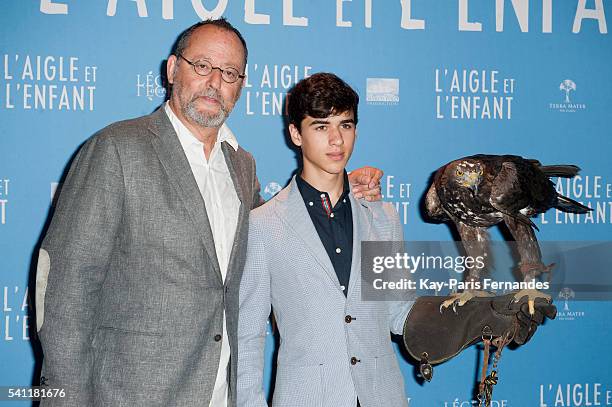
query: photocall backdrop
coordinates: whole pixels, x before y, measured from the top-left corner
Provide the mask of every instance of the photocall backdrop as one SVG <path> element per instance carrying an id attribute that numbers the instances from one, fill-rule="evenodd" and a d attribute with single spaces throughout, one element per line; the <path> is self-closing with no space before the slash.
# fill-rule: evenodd
<path id="1" fill-rule="evenodd" d="M 450 160 L 477 153 L 522 155 L 549 164 L 574 163 L 583 169 L 573 181 L 553 179 L 560 192 L 595 209 L 591 214 L 569 216 L 554 209 L 536 219 L 540 241 L 610 241 L 612 218 L 611 118 L 612 98 L 612 46 L 607 25 L 612 12 L 612 0 L 167 0 L 4 0 L 0 6 L 0 283 L 2 318 L 0 330 L 0 385 L 30 385 L 34 376 L 36 335 L 28 310 L 33 298 L 27 292 L 40 238 L 59 180 L 75 150 L 93 133 L 112 122 L 151 113 L 163 102 L 165 94 L 160 72 L 177 34 L 198 20 L 224 15 L 243 32 L 250 50 L 245 87 L 228 123 L 242 146 L 256 157 L 263 196 L 268 199 L 286 184 L 297 163 L 285 140 L 282 114 L 287 91 L 297 81 L 315 72 L 330 71 L 344 78 L 360 95 L 358 138 L 349 169 L 368 164 L 384 169 L 383 198 L 397 205 L 407 240 L 453 240 L 449 227 L 425 221 L 418 207 L 433 171 Z M 547 323 L 527 346 L 505 351 L 500 362 L 500 384 L 495 388 L 493 406 L 612 406 L 610 302 L 578 301 L 553 292 L 559 308 L 557 320 Z M 415 378 L 415 367 L 397 350 L 410 406 L 471 406 L 480 354 L 474 346 L 456 358 L 435 368 L 434 381 L 421 385 Z M 266 371 L 269 378 L 275 339 L 269 334 Z"/>

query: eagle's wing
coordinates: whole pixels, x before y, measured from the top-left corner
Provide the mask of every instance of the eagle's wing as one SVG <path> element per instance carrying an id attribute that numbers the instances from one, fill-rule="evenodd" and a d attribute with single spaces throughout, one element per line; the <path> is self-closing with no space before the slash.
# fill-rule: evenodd
<path id="1" fill-rule="evenodd" d="M 435 182 L 433 182 L 428 191 L 426 195 L 425 202 L 425 208 L 429 217 L 433 219 L 444 221 L 450 219 L 443 207 L 440 200 L 436 190 Z"/>
<path id="2" fill-rule="evenodd" d="M 465 250 L 466 255 L 475 259 L 479 257 L 485 262 L 485 267 L 481 269 L 476 267 L 470 268 L 467 273 L 466 281 L 481 281 L 482 274 L 487 271 L 488 264 L 490 261 L 490 249 L 489 245 L 490 237 L 487 228 L 470 226 L 458 220 L 455 224 L 460 235 L 462 244 Z"/>
<path id="3" fill-rule="evenodd" d="M 542 165 L 540 161 L 536 159 L 525 159 L 525 161 L 529 162 L 531 164 L 536 166 L 537 167 L 541 167 Z"/>
<path id="4" fill-rule="evenodd" d="M 538 229 L 536 225 L 526 216 L 519 212 L 520 210 L 529 206 L 530 197 L 527 192 L 523 189 L 519 173 L 515 164 L 511 162 L 504 162 L 498 174 L 492 181 L 490 199 L 490 204 L 497 210 L 503 214 L 514 218 L 518 221 L 530 227 Z"/>

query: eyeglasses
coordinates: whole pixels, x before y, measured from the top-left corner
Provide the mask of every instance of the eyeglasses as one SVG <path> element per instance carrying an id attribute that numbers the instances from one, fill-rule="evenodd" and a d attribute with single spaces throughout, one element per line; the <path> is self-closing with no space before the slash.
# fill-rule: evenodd
<path id="1" fill-rule="evenodd" d="M 232 67 L 226 68 L 216 67 L 212 65 L 209 61 L 205 60 L 198 60 L 193 62 L 185 58 L 182 54 L 178 54 L 178 57 L 184 60 L 190 65 L 191 65 L 196 73 L 201 76 L 206 76 L 210 74 L 212 70 L 217 69 L 221 72 L 221 76 L 224 81 L 228 83 L 233 83 L 240 79 L 245 77 L 245 74 L 240 74 L 239 71 Z"/>

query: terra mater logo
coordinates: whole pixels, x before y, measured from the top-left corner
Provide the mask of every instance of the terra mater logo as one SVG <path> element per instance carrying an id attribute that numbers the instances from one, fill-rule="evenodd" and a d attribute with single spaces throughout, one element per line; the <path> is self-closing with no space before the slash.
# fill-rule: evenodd
<path id="1" fill-rule="evenodd" d="M 568 287 L 563 287 L 560 291 L 557 296 L 559 300 L 563 301 L 562 309 L 558 311 L 557 315 L 557 319 L 560 320 L 571 321 L 585 316 L 585 311 L 578 311 L 570 308 L 569 304 L 571 299 L 575 298 L 575 293 L 572 289 Z"/>
<path id="2" fill-rule="evenodd" d="M 563 102 L 559 103 L 549 103 L 549 109 L 554 110 L 561 112 L 568 113 L 573 113 L 579 110 L 586 110 L 586 104 L 573 101 L 571 96 L 577 91 L 578 87 L 576 83 L 571 79 L 565 79 L 561 81 L 558 88 L 561 93 Z"/>
<path id="3" fill-rule="evenodd" d="M 575 91 L 576 89 L 576 85 L 572 80 L 568 79 L 566 79 L 561 83 L 559 88 L 560 90 L 565 92 L 565 103 L 571 103 L 569 96 L 571 91 Z"/>

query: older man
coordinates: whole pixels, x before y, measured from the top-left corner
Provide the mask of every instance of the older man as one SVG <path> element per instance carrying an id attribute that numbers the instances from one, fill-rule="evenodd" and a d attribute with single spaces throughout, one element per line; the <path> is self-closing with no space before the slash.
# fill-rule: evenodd
<path id="1" fill-rule="evenodd" d="M 53 219 L 40 250 L 36 289 L 37 325 L 45 356 L 41 381 L 52 388 L 65 388 L 65 397 L 44 399 L 43 406 L 223 406 L 235 404 L 238 301 L 239 284 L 245 260 L 249 211 L 262 202 L 253 157 L 239 146 L 235 137 L 224 123 L 241 94 L 247 57 L 247 45 L 239 32 L 225 20 L 199 22 L 181 35 L 167 65 L 168 79 L 173 88 L 169 101 L 151 115 L 110 125 L 88 140 L 77 154 L 64 183 Z M 374 200 L 379 196 L 377 182 L 381 173 L 368 167 L 351 176 L 363 184 L 360 190 Z"/>

